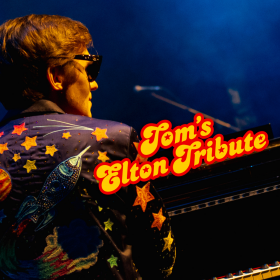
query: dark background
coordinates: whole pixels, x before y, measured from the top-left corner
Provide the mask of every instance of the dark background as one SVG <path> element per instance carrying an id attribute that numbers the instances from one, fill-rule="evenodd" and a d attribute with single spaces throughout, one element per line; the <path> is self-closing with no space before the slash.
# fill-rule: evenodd
<path id="1" fill-rule="evenodd" d="M 2 0 L 0 4 L 0 23 L 9 19 L 33 13 L 40 14 L 57 14 L 67 16 L 85 24 L 91 32 L 96 50 L 103 56 L 103 62 L 98 79 L 99 89 L 93 93 L 93 117 L 119 121 L 134 126 L 139 133 L 145 124 L 166 119 L 170 120 L 174 126 L 188 123 L 193 120 L 193 114 L 152 97 L 150 91 L 134 92 L 134 85 L 151 86 L 160 86 L 166 89 L 156 93 L 236 126 L 242 130 L 270 123 L 275 137 L 280 137 L 280 119 L 278 115 L 280 100 L 280 0 L 144 0 L 138 1 L 110 0 L 50 1 L 26 0 Z M 174 217 L 174 230 L 180 233 L 181 225 L 189 228 L 188 237 L 191 248 L 178 247 L 178 257 L 174 271 L 173 279 L 178 279 L 181 272 L 177 267 L 187 265 L 192 261 L 198 265 L 194 268 L 208 273 L 206 277 L 219 276 L 252 266 L 264 264 L 252 261 L 252 256 L 259 254 L 257 247 L 266 248 L 270 235 L 265 234 L 267 222 L 256 229 L 257 222 L 266 220 L 258 201 L 255 208 L 248 208 L 242 200 L 237 208 L 235 204 L 225 205 L 232 216 L 231 220 L 221 216 L 225 209 L 213 207 L 208 213 L 212 218 L 207 221 L 207 215 L 202 210 L 188 215 L 186 224 L 180 221 L 183 216 Z M 244 268 L 236 262 L 236 267 L 228 266 L 226 256 L 232 255 L 232 250 L 240 250 L 242 256 L 251 262 Z M 228 231 L 234 231 L 240 237 L 220 251 L 215 242 L 227 236 Z M 278 212 L 276 196 L 272 196 L 271 207 L 266 213 L 274 222 L 273 215 Z M 269 246 L 265 263 L 275 261 L 278 255 Z M 225 134 L 234 132 L 215 124 L 215 132 Z M 248 226 L 252 229 L 247 236 L 237 229 Z M 238 248 L 238 243 L 240 239 L 251 246 Z M 7 113 L 0 103 L 0 119 Z M 217 266 L 208 264 L 209 259 L 217 260 Z M 227 226 L 221 227 L 221 219 L 229 222 Z M 205 275 L 197 273 L 197 277 L 203 279 Z M 187 254 L 192 249 L 197 255 Z M 257 213 L 250 209 L 260 209 Z M 268 239 L 258 238 L 265 235 Z M 197 245 L 204 250 L 197 250 Z"/>
<path id="2" fill-rule="evenodd" d="M 93 93 L 93 117 L 120 121 L 134 126 L 139 132 L 145 124 L 166 119 L 170 120 L 173 126 L 191 122 L 194 114 L 153 98 L 150 91 L 143 91 L 136 93 L 133 89 L 135 85 L 150 86 L 161 86 L 169 91 L 156 91 L 161 95 L 243 129 L 271 123 L 275 136 L 280 136 L 280 121 L 278 117 L 280 76 L 280 17 L 280 3 L 276 0 L 163 0 L 124 1 L 120 0 L 40 1 L 3 0 L 0 4 L 0 22 L 32 13 L 43 14 L 57 14 L 67 16 L 84 23 L 89 29 L 93 37 L 94 44 L 99 54 L 103 54 L 103 64 L 98 78 L 99 90 Z M 216 124 L 215 132 L 227 134 L 232 131 Z M 0 118 L 4 115 L 5 110 L 0 106 Z"/>

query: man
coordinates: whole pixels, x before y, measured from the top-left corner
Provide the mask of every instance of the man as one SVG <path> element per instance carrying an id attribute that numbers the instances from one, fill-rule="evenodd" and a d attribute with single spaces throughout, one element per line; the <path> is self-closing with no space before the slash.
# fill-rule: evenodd
<path id="1" fill-rule="evenodd" d="M 0 26 L 0 79 L 1 85 L 0 102 L 9 110 L 0 126 L 0 267 L 4 279 L 142 279 L 162 279 L 171 274 L 175 259 L 175 245 L 168 215 L 161 199 L 150 182 L 144 182 L 123 188 L 113 195 L 105 195 L 98 189 L 98 182 L 93 175 L 94 168 L 101 162 L 110 162 L 124 158 L 146 160 L 137 156 L 138 138 L 134 129 L 121 123 L 91 118 L 92 94 L 98 87 L 96 80 L 102 57 L 97 55 L 89 55 L 88 48 L 92 46 L 92 39 L 86 27 L 81 23 L 62 16 L 30 15 L 8 21 Z"/>

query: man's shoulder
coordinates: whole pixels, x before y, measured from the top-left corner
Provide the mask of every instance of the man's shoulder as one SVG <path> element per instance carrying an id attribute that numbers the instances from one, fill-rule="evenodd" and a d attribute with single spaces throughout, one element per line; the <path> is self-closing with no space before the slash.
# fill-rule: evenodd
<path id="1" fill-rule="evenodd" d="M 91 118 L 84 116 L 75 115 L 69 114 L 49 114 L 45 115 L 39 115 L 15 119 L 4 125 L 0 130 L 3 131 L 3 134 L 16 133 L 18 130 L 20 134 L 24 131 L 24 135 L 39 134 L 43 132 L 43 136 L 46 137 L 50 135 L 57 137 L 59 134 L 63 138 L 68 136 L 70 137 L 77 134 L 78 135 L 84 134 L 84 136 L 91 134 L 91 138 L 95 135 L 96 138 L 100 138 L 103 134 L 105 138 L 108 133 L 115 137 L 119 138 L 119 136 L 123 137 L 127 137 L 131 132 L 131 127 L 127 125 L 120 122 L 108 120 L 103 119 Z M 65 133 L 65 136 L 62 135 Z"/>
<path id="2" fill-rule="evenodd" d="M 9 172 L 13 178 L 20 176 L 24 179 L 30 180 L 30 176 L 38 174 L 46 176 L 59 164 L 81 154 L 82 165 L 81 174 L 82 177 L 94 182 L 93 173 L 95 167 L 100 163 L 105 162 L 109 163 L 118 160 L 129 157 L 133 160 L 134 154 L 130 155 L 130 149 L 133 131 L 131 127 L 119 122 L 66 114 L 51 114 L 45 115 L 32 116 L 11 121 L 4 126 L 0 128 L 0 166 Z M 30 166 L 34 169 L 25 169 Z M 21 181 L 22 185 L 26 182 Z"/>

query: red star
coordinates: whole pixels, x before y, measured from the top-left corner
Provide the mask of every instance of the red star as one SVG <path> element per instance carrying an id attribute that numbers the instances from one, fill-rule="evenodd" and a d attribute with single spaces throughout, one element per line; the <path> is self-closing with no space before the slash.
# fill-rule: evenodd
<path id="1" fill-rule="evenodd" d="M 166 134 L 168 135 L 165 136 L 165 140 L 169 140 L 171 135 Z"/>
<path id="2" fill-rule="evenodd" d="M 222 146 L 219 150 L 220 154 L 221 153 L 225 150 L 224 149 Z"/>
<path id="3" fill-rule="evenodd" d="M 143 169 L 144 173 L 145 173 L 149 171 L 149 168 L 147 166 Z"/>
<path id="4" fill-rule="evenodd" d="M 4 132 L 1 132 L 0 135 L 1 138 L 4 134 Z"/>
<path id="5" fill-rule="evenodd" d="M 262 136 L 260 134 L 259 139 L 261 142 L 262 140 Z"/>
<path id="6" fill-rule="evenodd" d="M 25 123 L 20 124 L 22 125 L 14 125 L 14 132 L 13 130 L 12 134 L 16 134 L 21 135 L 23 131 L 25 131 L 29 129 L 25 128 Z"/>

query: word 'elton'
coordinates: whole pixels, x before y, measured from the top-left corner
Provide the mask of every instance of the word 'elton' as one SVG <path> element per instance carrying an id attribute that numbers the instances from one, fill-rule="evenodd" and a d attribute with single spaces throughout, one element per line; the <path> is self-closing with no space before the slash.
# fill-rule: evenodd
<path id="1" fill-rule="evenodd" d="M 181 176 L 187 173 L 191 168 L 194 169 L 198 167 L 202 164 L 202 159 L 206 164 L 211 164 L 215 162 L 220 162 L 228 158 L 232 158 L 239 157 L 243 155 L 264 150 L 269 144 L 267 133 L 262 131 L 255 134 L 250 130 L 242 137 L 225 141 L 223 135 L 219 134 L 204 141 L 201 139 L 206 139 L 212 135 L 214 131 L 213 126 L 213 120 L 204 118 L 202 114 L 196 114 L 192 123 L 171 129 L 171 123 L 165 120 L 155 124 L 149 124 L 144 127 L 141 132 L 142 139 L 139 144 L 138 151 L 141 156 L 146 157 L 152 156 L 158 151 L 159 147 L 166 149 L 174 146 L 173 153 L 174 158 L 170 165 L 168 159 L 164 157 L 156 159 L 151 162 L 145 162 L 141 164 L 137 161 L 131 162 L 128 158 L 121 161 L 115 161 L 111 163 L 101 163 L 94 169 L 94 175 L 99 181 L 99 188 L 105 194 L 112 194 L 116 192 L 123 186 L 127 186 L 130 184 L 135 184 L 141 181 L 147 181 L 151 179 L 155 179 L 161 176 L 167 176 L 170 172 L 176 176 Z"/>

